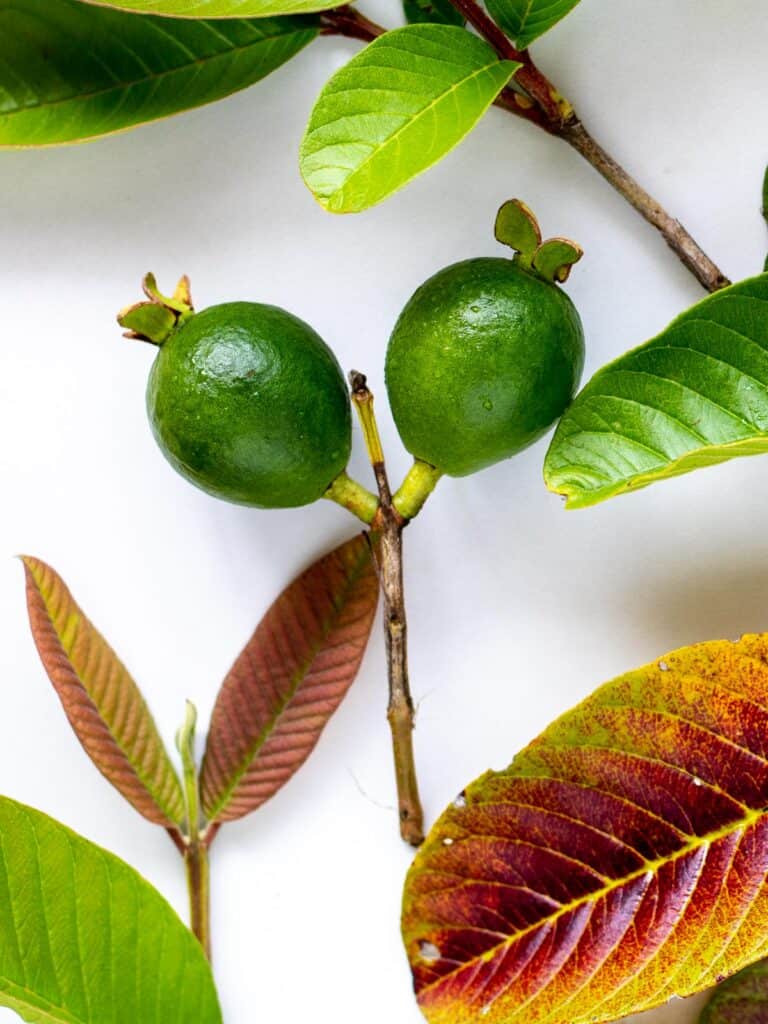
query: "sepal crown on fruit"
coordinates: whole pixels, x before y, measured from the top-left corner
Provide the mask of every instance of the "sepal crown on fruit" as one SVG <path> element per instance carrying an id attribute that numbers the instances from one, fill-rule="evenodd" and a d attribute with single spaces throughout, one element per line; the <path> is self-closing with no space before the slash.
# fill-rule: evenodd
<path id="1" fill-rule="evenodd" d="M 131 305 L 122 310 L 117 317 L 118 323 L 127 329 L 124 337 L 148 342 L 157 345 L 162 345 L 167 339 L 175 328 L 194 314 L 189 277 L 185 275 L 180 279 L 172 296 L 165 296 L 159 291 L 154 274 L 147 273 L 142 282 L 142 288 L 148 300 Z"/>
<path id="2" fill-rule="evenodd" d="M 573 265 L 581 259 L 584 251 L 575 242 L 561 237 L 556 237 L 543 241 L 537 218 L 526 204 L 518 199 L 512 199 L 502 205 L 497 214 L 494 231 L 496 239 L 516 251 L 516 261 L 525 268 L 533 270 L 546 280 L 555 283 L 563 283 L 567 280 Z"/>

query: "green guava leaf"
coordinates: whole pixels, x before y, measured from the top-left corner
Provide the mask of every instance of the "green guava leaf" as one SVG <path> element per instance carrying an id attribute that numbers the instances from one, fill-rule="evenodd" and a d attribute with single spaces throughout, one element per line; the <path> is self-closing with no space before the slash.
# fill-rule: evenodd
<path id="1" fill-rule="evenodd" d="M 768 224 L 768 169 L 767 167 L 763 177 L 762 196 L 762 213 L 764 221 Z M 768 271 L 768 255 L 764 262 L 764 271 Z"/>
<path id="2" fill-rule="evenodd" d="M 550 29 L 561 20 L 578 4 L 580 0 L 487 0 L 486 5 L 493 19 L 513 38 L 520 49 L 524 49 Z"/>
<path id="3" fill-rule="evenodd" d="M 31 631 L 44 667 L 75 733 L 86 752 L 99 770 L 136 810 L 152 822 L 167 827 L 182 824 L 186 810 L 181 786 L 150 712 L 137 685 L 115 653 L 79 607 L 61 577 L 41 560 L 27 556 L 22 559 L 25 568 L 27 601 Z"/>
<path id="4" fill-rule="evenodd" d="M 409 872 L 404 891 L 403 931 L 419 1004 L 430 1024 L 603 1024 L 703 990 L 768 953 L 768 901 L 764 898 L 768 864 L 768 634 L 685 647 L 610 682 L 550 726 L 515 758 L 508 770 L 485 773 L 462 793 L 436 823 Z"/>
<path id="5" fill-rule="evenodd" d="M 545 458 L 544 473 L 547 488 L 567 497 L 567 508 L 586 507 L 625 492 L 735 457 L 768 453 L 768 275 L 764 274 L 720 290 L 688 309 L 655 338 L 598 371 L 562 417 Z"/>
<path id="6" fill-rule="evenodd" d="M 235 820 L 253 811 L 276 793 L 292 776 L 312 752 L 326 724 L 343 699 L 356 676 L 368 642 L 378 602 L 379 584 L 367 538 L 358 536 L 321 558 L 289 585 L 269 609 L 225 679 L 217 699 L 211 721 L 201 775 L 203 809 L 210 822 Z"/>
<path id="7" fill-rule="evenodd" d="M 310 13 L 329 9 L 339 5 L 333 0 L 79 0 L 89 4 L 112 7 L 120 10 L 137 13 L 189 19 L 218 19 L 259 18 Z"/>
<path id="8" fill-rule="evenodd" d="M 373 206 L 445 156 L 472 129 L 520 65 L 500 60 L 488 44 L 457 26 L 422 24 L 392 30 L 371 43 L 330 79 L 317 99 L 301 146 L 300 165 L 305 182 L 322 206 L 334 213 L 357 212 Z"/>
<path id="9" fill-rule="evenodd" d="M 0 1004 L 16 1012 L 24 1021 L 45 1024 L 221 1024 L 221 1014 L 211 972 L 200 945 L 157 891 L 127 864 L 42 813 L 6 798 L 0 798 Z"/>
<path id="10" fill-rule="evenodd" d="M 446 24 L 462 27 L 465 23 L 464 17 L 451 2 L 451 0 L 403 0 L 403 10 L 407 21 L 411 24 Z"/>
<path id="11" fill-rule="evenodd" d="M 699 1017 L 699 1024 L 764 1024 L 768 1019 L 768 961 L 762 960 L 743 970 L 717 987 Z"/>
<path id="12" fill-rule="evenodd" d="M 70 0 L 16 0 L 0 4 L 0 146 L 31 146 L 57 144 L 90 139 L 168 116 L 227 96 L 263 78 L 307 45 L 319 32 L 315 18 L 217 21 L 213 22 L 144 17 Z"/>

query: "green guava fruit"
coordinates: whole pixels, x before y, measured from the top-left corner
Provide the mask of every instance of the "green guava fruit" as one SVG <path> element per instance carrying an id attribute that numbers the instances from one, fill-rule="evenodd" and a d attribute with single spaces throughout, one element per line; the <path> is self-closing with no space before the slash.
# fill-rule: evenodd
<path id="1" fill-rule="evenodd" d="M 347 464 L 351 446 L 351 411 L 346 385 L 336 358 L 320 336 L 302 320 L 279 307 L 251 302 L 231 302 L 193 313 L 190 306 L 181 310 L 173 308 L 163 327 L 147 326 L 148 318 L 158 319 L 156 292 L 152 278 L 147 290 L 152 299 L 121 314 L 120 322 L 138 336 L 161 345 L 147 383 L 147 409 L 155 439 L 171 465 L 187 479 L 210 494 L 232 502 L 265 508 L 301 506 L 318 500 Z M 184 305 L 184 280 L 173 299 L 164 301 Z"/>
<path id="2" fill-rule="evenodd" d="M 425 282 L 406 304 L 391 334 L 386 357 L 386 383 L 393 416 L 403 443 L 415 457 L 454 477 L 470 474 L 517 454 L 544 434 L 568 406 L 580 381 L 584 360 L 584 337 L 581 322 L 573 303 L 554 281 L 563 279 L 581 253 L 576 246 L 559 239 L 542 243 L 534 220 L 536 237 L 520 240 L 520 224 L 510 244 L 527 248 L 513 259 L 481 257 L 449 265 Z M 515 201 L 515 211 L 502 207 L 508 222 L 511 212 L 533 218 L 525 206 Z"/>

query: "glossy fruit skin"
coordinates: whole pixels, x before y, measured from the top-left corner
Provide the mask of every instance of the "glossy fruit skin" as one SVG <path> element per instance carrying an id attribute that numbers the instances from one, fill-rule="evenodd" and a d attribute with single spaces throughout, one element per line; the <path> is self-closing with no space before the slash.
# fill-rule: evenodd
<path id="1" fill-rule="evenodd" d="M 412 454 L 452 476 L 468 475 L 516 454 L 542 436 L 569 404 L 578 385 L 584 362 L 584 335 L 579 315 L 569 297 L 556 285 L 506 258 L 476 258 L 448 266 L 426 281 L 405 305 L 391 336 L 386 357 L 386 380 L 391 408 L 403 443 Z"/>
<path id="2" fill-rule="evenodd" d="M 256 303 L 236 302 L 211 307 L 180 323 L 161 348 L 151 370 L 147 392 L 147 408 L 155 439 L 170 462 L 183 476 L 207 492 L 228 501 L 265 508 L 301 506 L 317 500 L 347 464 L 351 446 L 351 413 L 346 385 L 334 354 L 310 326 L 281 308 Z"/>

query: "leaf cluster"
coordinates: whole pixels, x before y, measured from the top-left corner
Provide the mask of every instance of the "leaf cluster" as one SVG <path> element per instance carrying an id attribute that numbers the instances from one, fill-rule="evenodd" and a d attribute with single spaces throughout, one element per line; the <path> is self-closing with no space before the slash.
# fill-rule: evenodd
<path id="1" fill-rule="evenodd" d="M 379 587 L 368 538 L 360 534 L 323 557 L 292 582 L 269 608 L 224 680 L 215 703 L 201 768 L 194 761 L 195 710 L 191 706 L 177 740 L 184 770 L 180 780 L 140 690 L 117 655 L 75 601 L 60 575 L 37 558 L 24 557 L 30 625 L 41 660 L 77 738 L 99 771 L 143 817 L 166 829 L 189 865 L 200 871 L 199 846 L 206 851 L 223 824 L 251 813 L 279 791 L 306 760 L 358 672 L 377 607 Z M 207 934 L 192 935 L 162 898 L 127 865 L 36 811 L 0 797 L 0 1004 L 16 1011 L 24 1020 L 78 1024 L 187 1022 L 221 1024 L 221 1014 L 206 954 Z"/>
<path id="2" fill-rule="evenodd" d="M 337 7 L 329 0 L 122 0 L 93 4 L 84 0 L 17 0 L 0 8 L 0 146 L 40 146 L 86 140 L 134 127 L 225 97 L 270 75 L 322 34 L 343 34 L 374 41 L 330 78 L 314 106 L 301 147 L 301 173 L 318 202 L 335 213 L 369 208 L 443 157 L 462 140 L 506 88 L 521 62 L 501 57 L 488 43 L 466 30 L 464 14 L 449 0 L 402 0 L 408 25 L 374 38 L 365 31 L 370 24 L 349 7 Z M 491 13 L 522 49 L 558 22 L 579 0 L 495 0 Z"/>
<path id="3" fill-rule="evenodd" d="M 40 559 L 25 557 L 29 619 L 38 652 L 73 730 L 96 767 L 142 816 L 167 829 L 181 848 L 199 830 L 210 844 L 222 823 L 248 815 L 276 793 L 303 764 L 355 678 L 367 644 L 378 601 L 378 583 L 367 538 L 361 534 L 320 559 L 291 583 L 270 607 L 222 683 L 214 707 L 198 780 L 203 820 L 189 820 L 189 802 L 140 690 L 116 654 L 76 603 L 62 578 Z"/>

